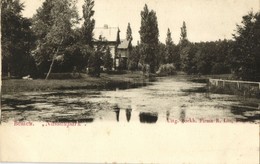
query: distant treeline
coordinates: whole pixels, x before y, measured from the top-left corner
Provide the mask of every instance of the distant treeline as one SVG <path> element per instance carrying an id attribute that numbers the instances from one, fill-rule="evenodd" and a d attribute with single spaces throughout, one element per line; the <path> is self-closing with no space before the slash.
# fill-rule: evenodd
<path id="1" fill-rule="evenodd" d="M 155 60 L 156 66 L 156 70 L 160 68 L 160 66 L 168 64 L 172 64 L 175 66 L 175 70 L 179 71 L 183 71 L 189 74 L 227 74 L 231 73 L 232 67 L 232 58 L 231 49 L 235 41 L 227 40 L 220 40 L 213 42 L 208 42 L 194 43 L 188 42 L 184 45 L 179 44 L 175 45 L 176 44 L 169 45 L 161 43 L 159 45 L 158 51 Z M 133 50 L 129 59 L 129 70 L 138 70 L 138 63 L 140 63 L 141 50 L 141 45 L 138 45 L 133 48 Z"/>
<path id="2" fill-rule="evenodd" d="M 26 75 L 30 75 L 34 77 L 48 77 L 51 72 L 63 72 L 84 71 L 88 68 L 90 74 L 97 76 L 100 74 L 100 66 L 104 66 L 110 71 L 113 65 L 109 48 L 101 44 L 94 48 L 93 44 L 93 30 L 95 26 L 94 13 L 94 0 L 85 0 L 83 6 L 83 17 L 80 18 L 75 6 L 75 1 L 71 0 L 45 0 L 34 16 L 30 19 L 23 17 L 21 13 L 24 7 L 20 0 L 1 0 L 1 26 L 2 70 L 3 76 L 14 77 L 21 77 Z M 159 42 L 159 33 L 157 17 L 155 10 L 149 10 L 146 4 L 140 14 L 141 18 L 140 35 L 140 43 L 136 46 L 131 46 L 130 53 L 128 60 L 128 70 L 143 70 L 155 73 L 159 71 L 166 70 L 170 74 L 176 71 L 183 71 L 189 74 L 223 74 L 232 73 L 236 79 L 260 81 L 260 13 L 256 13 L 250 12 L 242 18 L 242 24 L 237 26 L 236 34 L 233 35 L 233 40 L 223 40 L 208 42 L 193 43 L 189 41 L 187 34 L 187 28 L 184 21 L 181 30 L 180 39 L 179 43 L 174 43 L 172 39 L 170 29 L 168 29 L 165 43 Z M 130 22 L 127 27 L 127 32 L 126 39 L 133 40 Z M 79 27 L 76 26 L 80 20 L 84 20 L 83 26 Z"/>

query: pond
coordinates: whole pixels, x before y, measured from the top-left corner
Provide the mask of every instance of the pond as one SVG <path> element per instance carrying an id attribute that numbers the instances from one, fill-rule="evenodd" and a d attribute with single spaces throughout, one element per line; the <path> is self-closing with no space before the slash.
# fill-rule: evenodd
<path id="1" fill-rule="evenodd" d="M 136 88 L 120 89 L 116 88 L 108 90 L 70 90 L 51 92 L 28 92 L 18 93 L 14 95 L 2 95 L 2 121 L 6 122 L 11 121 L 36 121 L 59 122 L 82 122 L 87 123 L 112 121 L 113 122 L 125 122 L 154 123 L 162 122 L 181 123 L 210 123 L 218 121 L 231 122 L 248 122 L 259 123 L 260 119 L 259 100 L 252 102 L 246 99 L 234 95 L 218 94 L 208 93 L 206 83 L 197 83 L 189 81 L 184 77 L 179 76 L 173 77 L 158 78 L 158 80 L 153 82 L 148 82 L 142 87 Z"/>

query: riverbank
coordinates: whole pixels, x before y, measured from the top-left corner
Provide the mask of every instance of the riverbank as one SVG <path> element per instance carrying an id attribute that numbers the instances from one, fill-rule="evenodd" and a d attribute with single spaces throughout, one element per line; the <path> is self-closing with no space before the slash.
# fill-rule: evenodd
<path id="1" fill-rule="evenodd" d="M 244 98 L 254 98 L 259 99 L 260 97 L 260 84 L 259 82 L 249 81 L 238 81 L 233 78 L 232 74 L 224 74 L 220 75 L 205 75 L 199 76 L 195 75 L 195 76 L 190 75 L 187 80 L 190 81 L 197 83 L 207 83 L 207 88 L 208 92 L 222 94 L 236 95 L 241 96 Z"/>
<path id="2" fill-rule="evenodd" d="M 222 93 L 233 94 L 243 96 L 243 97 L 247 97 L 260 98 L 260 82 L 244 81 L 223 80 L 220 79 L 209 79 L 209 84 L 208 82 L 209 90 L 210 92 L 219 93 L 219 92 Z"/>
<path id="3" fill-rule="evenodd" d="M 16 79 L 2 80 L 2 92 L 3 94 L 8 93 L 27 92 L 34 91 L 52 91 L 56 90 L 77 89 L 109 89 L 120 88 L 135 87 L 144 85 L 145 82 L 149 81 L 149 79 L 143 76 L 143 74 L 139 72 L 132 72 L 134 73 L 130 73 L 118 75 L 114 75 L 102 73 L 100 77 L 99 78 L 90 76 L 85 74 L 81 74 L 81 78 L 77 79 L 70 79 L 58 80 L 52 79 L 48 80 L 40 79 L 30 80 Z"/>

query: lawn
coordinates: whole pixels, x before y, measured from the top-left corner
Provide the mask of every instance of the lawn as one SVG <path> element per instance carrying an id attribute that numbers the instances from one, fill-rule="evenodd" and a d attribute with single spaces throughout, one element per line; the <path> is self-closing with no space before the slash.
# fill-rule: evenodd
<path id="1" fill-rule="evenodd" d="M 110 88 L 126 84 L 141 83 L 146 78 L 139 72 L 133 72 L 135 73 L 130 73 L 119 75 L 113 75 L 102 73 L 100 77 L 98 78 L 89 76 L 85 74 L 81 74 L 81 78 L 77 79 L 70 79 L 58 80 L 52 79 L 48 80 L 40 79 L 30 80 L 16 79 L 2 80 L 2 92 L 3 94 L 8 93 L 23 92 L 38 91 L 49 91 L 65 89 L 104 89 L 108 87 Z"/>

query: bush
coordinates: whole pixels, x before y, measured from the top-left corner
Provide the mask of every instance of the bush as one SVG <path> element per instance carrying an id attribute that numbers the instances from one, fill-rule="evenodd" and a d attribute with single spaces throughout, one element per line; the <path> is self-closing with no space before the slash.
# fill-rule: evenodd
<path id="1" fill-rule="evenodd" d="M 224 64 L 220 63 L 215 63 L 217 64 L 214 64 L 211 70 L 211 74 L 221 74 L 230 73 L 230 71 L 229 67 Z"/>
<path id="2" fill-rule="evenodd" d="M 176 73 L 176 67 L 172 64 L 164 64 L 160 66 L 158 71 L 156 73 L 157 75 L 162 76 L 175 75 Z"/>

